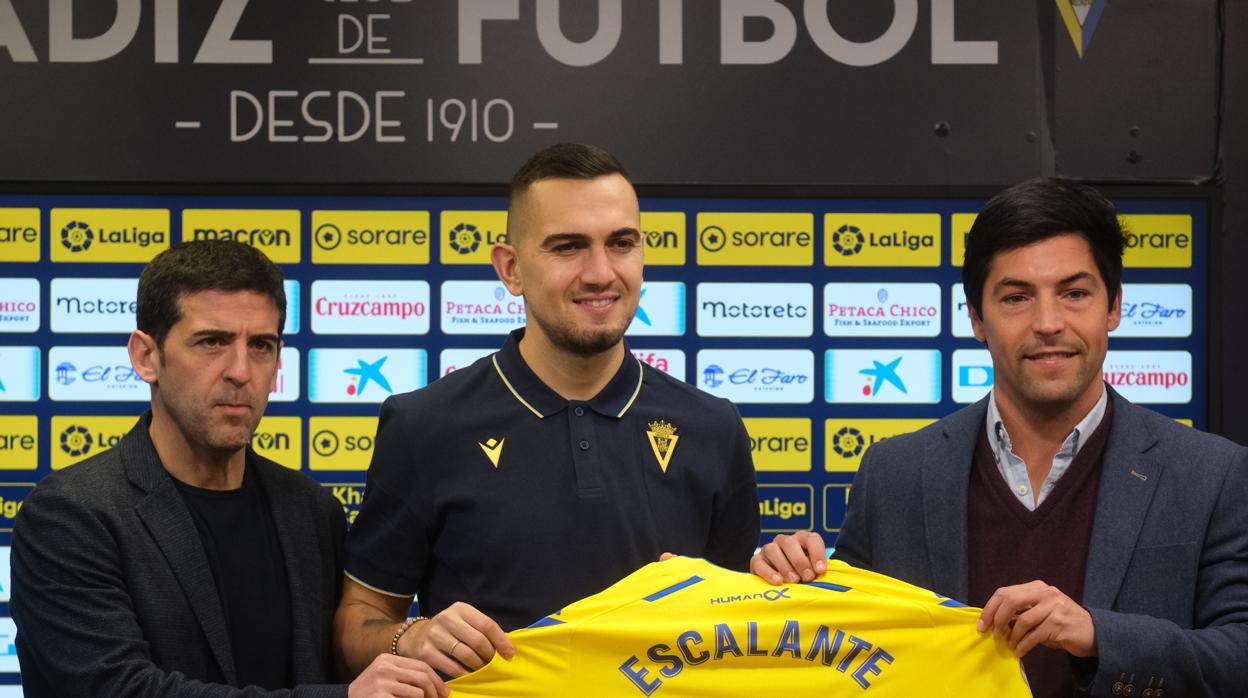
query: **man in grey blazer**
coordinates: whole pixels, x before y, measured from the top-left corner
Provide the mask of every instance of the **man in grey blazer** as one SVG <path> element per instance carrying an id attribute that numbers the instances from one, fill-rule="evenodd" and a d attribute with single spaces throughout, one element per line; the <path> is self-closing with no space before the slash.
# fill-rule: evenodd
<path id="1" fill-rule="evenodd" d="M 137 327 L 127 345 L 135 372 L 151 386 L 152 407 L 116 447 L 44 479 L 27 498 L 16 520 L 12 544 L 12 615 L 18 627 L 16 642 L 26 696 L 445 696 L 447 688 L 423 662 L 389 655 L 378 659 L 350 686 L 332 686 L 331 629 L 340 588 L 344 517 L 339 503 L 309 478 L 257 455 L 248 443 L 264 411 L 278 364 L 286 302 L 281 271 L 255 248 L 232 241 L 188 242 L 159 254 L 143 272 L 138 286 Z"/>
<path id="2" fill-rule="evenodd" d="M 1092 189 L 1057 180 L 1030 180 L 990 199 L 968 235 L 963 277 L 975 335 L 992 354 L 996 382 L 990 396 L 920 431 L 880 442 L 866 453 L 851 490 L 848 511 L 833 554 L 839 559 L 925 587 L 983 609 L 979 630 L 998 632 L 1022 659 L 1036 696 L 1248 696 L 1248 488 L 1248 449 L 1216 436 L 1198 432 L 1123 399 L 1103 382 L 1102 367 L 1110 333 L 1120 321 L 1123 233 L 1112 205 Z M 815 533 L 804 532 L 770 542 L 752 561 L 752 570 L 773 582 L 807 580 L 826 569 L 823 542 Z"/>

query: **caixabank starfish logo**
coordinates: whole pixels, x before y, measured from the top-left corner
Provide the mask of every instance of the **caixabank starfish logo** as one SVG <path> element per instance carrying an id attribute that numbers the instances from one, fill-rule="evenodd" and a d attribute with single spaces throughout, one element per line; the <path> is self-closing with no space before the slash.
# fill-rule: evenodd
<path id="1" fill-rule="evenodd" d="M 1058 10 L 1075 46 L 1077 54 L 1082 59 L 1087 51 L 1094 33 L 1110 0 L 1056 0 Z"/>

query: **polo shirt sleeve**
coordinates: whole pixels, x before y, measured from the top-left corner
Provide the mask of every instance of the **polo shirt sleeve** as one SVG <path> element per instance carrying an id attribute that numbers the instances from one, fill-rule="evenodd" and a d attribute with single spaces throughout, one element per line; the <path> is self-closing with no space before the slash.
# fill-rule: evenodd
<path id="1" fill-rule="evenodd" d="M 430 552 L 428 515 L 429 509 L 423 498 L 421 456 L 423 452 L 415 442 L 415 435 L 408 426 L 417 421 L 393 397 L 387 399 L 381 408 L 373 455 L 368 474 L 364 500 L 347 538 L 345 557 L 345 572 L 349 577 L 368 588 L 388 595 L 407 597 L 416 595 L 427 567 Z"/>
<path id="2" fill-rule="evenodd" d="M 748 433 L 735 407 L 730 405 L 733 434 L 724 458 L 725 470 L 725 485 L 717 497 L 713 514 L 712 534 L 704 557 L 718 565 L 738 571 L 748 571 L 750 559 L 759 542 L 760 526 L 756 479 Z"/>

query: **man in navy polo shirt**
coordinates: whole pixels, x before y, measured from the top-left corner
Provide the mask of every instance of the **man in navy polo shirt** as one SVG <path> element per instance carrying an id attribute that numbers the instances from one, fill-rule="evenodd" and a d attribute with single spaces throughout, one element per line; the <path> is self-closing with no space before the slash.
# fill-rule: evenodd
<path id="1" fill-rule="evenodd" d="M 422 659 L 445 675 L 458 676 L 485 665 L 497 651 L 509 659 L 514 652 L 503 631 L 524 627 L 578 599 L 599 591 L 666 552 L 703 557 L 724 566 L 745 570 L 760 533 L 756 489 L 748 436 L 735 407 L 635 360 L 622 338 L 636 311 L 643 279 L 643 246 L 637 197 L 619 162 L 607 152 L 585 145 L 557 145 L 536 154 L 513 178 L 509 203 L 508 242 L 493 249 L 493 264 L 510 292 L 525 297 L 527 327 L 512 333 L 501 350 L 418 391 L 390 398 L 383 406 L 364 504 L 349 536 L 344 591 L 336 619 L 337 647 L 346 666 L 357 672 L 384 651 Z M 415 595 L 430 619 L 404 619 Z"/>

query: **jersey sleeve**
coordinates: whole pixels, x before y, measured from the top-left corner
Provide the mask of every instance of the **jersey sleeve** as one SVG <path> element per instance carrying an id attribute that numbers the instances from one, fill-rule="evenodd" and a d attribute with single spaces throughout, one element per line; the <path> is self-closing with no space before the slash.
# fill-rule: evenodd
<path id="1" fill-rule="evenodd" d="M 758 545 L 760 526 L 757 486 L 748 433 L 735 407 L 731 407 L 734 432 L 731 449 L 726 458 L 727 477 L 722 496 L 715 504 L 712 526 L 712 536 L 705 552 L 706 559 L 721 566 L 738 571 L 748 571 L 750 559 Z"/>
<path id="2" fill-rule="evenodd" d="M 429 508 L 415 498 L 421 490 L 419 483 L 419 459 L 423 457 L 408 426 L 414 420 L 404 413 L 394 398 L 389 398 L 381 408 L 372 461 L 369 469 L 364 501 L 347 537 L 345 556 L 345 574 L 365 587 L 384 594 L 401 597 L 415 596 L 428 564 L 430 546 Z"/>

